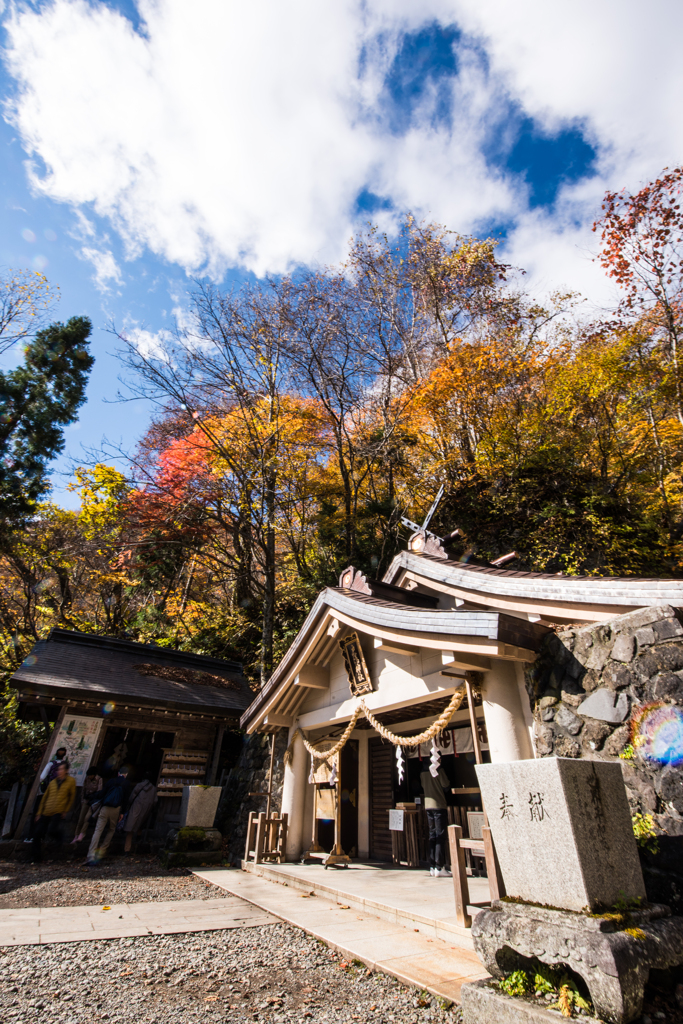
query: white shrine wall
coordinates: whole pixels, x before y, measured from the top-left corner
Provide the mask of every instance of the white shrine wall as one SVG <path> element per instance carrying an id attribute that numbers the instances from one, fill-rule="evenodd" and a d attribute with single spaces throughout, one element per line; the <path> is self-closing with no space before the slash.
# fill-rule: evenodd
<path id="1" fill-rule="evenodd" d="M 371 636 L 362 636 L 361 641 L 366 661 L 375 689 L 364 698 L 370 710 L 387 709 L 452 692 L 457 684 L 455 680 L 441 675 L 442 663 L 440 650 L 424 649 L 413 655 L 404 655 L 373 648 Z M 335 652 L 329 663 L 329 688 L 325 690 L 311 690 L 299 710 L 299 723 L 303 729 L 318 728 L 349 717 L 355 705 L 355 699 L 351 697 L 344 661 L 340 652 Z"/>
<path id="2" fill-rule="evenodd" d="M 491 669 L 483 674 L 483 707 L 477 709 L 477 714 L 486 724 L 492 761 L 497 762 L 527 759 L 535 756 L 532 734 L 533 721 L 524 684 L 523 665 L 509 660 L 495 660 Z M 362 647 L 376 689 L 364 699 L 372 710 L 380 711 L 453 692 L 458 680 L 440 674 L 443 667 L 440 650 L 423 649 L 415 655 L 403 655 L 374 648 L 371 636 L 362 636 Z M 312 743 L 322 737 L 331 725 L 342 726 L 353 710 L 356 701 L 351 697 L 344 662 L 340 652 L 334 652 L 329 664 L 329 687 L 324 690 L 311 689 L 300 709 L 297 724 L 305 729 Z M 311 842 L 313 831 L 313 787 L 307 783 L 311 760 L 298 738 L 291 766 L 285 768 L 282 809 L 290 815 L 287 848 L 287 860 L 298 859 Z M 368 743 L 375 730 L 355 730 L 352 737 L 359 740 L 358 820 L 358 848 L 361 860 L 369 856 L 370 816 Z M 425 728 L 435 719 L 431 717 L 392 725 L 392 731 L 399 732 Z M 453 724 L 469 722 L 469 712 L 465 709 L 454 713 Z"/>

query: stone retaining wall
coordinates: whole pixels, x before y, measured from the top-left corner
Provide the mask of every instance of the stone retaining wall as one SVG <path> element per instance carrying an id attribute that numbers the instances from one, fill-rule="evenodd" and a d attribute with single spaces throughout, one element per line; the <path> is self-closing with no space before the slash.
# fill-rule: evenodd
<path id="1" fill-rule="evenodd" d="M 676 904 L 683 913 L 683 876 L 671 875 L 670 866 L 683 852 L 683 766 L 643 758 L 631 735 L 631 721 L 645 705 L 658 701 L 683 707 L 683 628 L 677 612 L 669 605 L 661 605 L 635 611 L 599 624 L 562 628 L 547 637 L 536 661 L 527 671 L 527 687 L 534 715 L 535 744 L 538 756 L 556 756 L 620 761 L 632 814 L 652 815 L 659 838 L 660 853 L 656 858 L 642 852 L 649 897 L 654 888 L 662 901 Z"/>
<path id="2" fill-rule="evenodd" d="M 243 858 L 246 839 L 246 829 L 250 811 L 266 811 L 266 798 L 250 797 L 249 793 L 266 792 L 270 759 L 270 736 L 257 733 L 244 737 L 244 745 L 237 763 L 230 773 L 224 786 L 216 817 L 216 826 L 228 840 L 230 861 L 236 864 Z M 280 810 L 284 770 L 284 755 L 287 745 L 287 729 L 281 729 L 276 734 L 276 740 L 271 809 L 275 812 Z"/>

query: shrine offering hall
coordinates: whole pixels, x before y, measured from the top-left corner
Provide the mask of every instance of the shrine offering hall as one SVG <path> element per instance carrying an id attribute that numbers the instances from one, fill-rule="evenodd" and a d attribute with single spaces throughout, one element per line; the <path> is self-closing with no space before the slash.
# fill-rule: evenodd
<path id="1" fill-rule="evenodd" d="M 419 531 L 392 563 L 382 581 L 371 581 L 351 566 L 342 573 L 338 585 L 321 591 L 293 644 L 271 678 L 240 719 L 247 733 L 288 730 L 281 812 L 287 814 L 286 859 L 317 858 L 330 865 L 348 863 L 348 858 L 418 865 L 424 858 L 423 788 L 420 776 L 438 762 L 447 777 L 448 821 L 463 826 L 463 836 L 480 839 L 483 811 L 475 770 L 476 762 L 512 762 L 536 757 L 538 736 L 528 692 L 528 675 L 549 633 L 561 626 L 582 628 L 655 605 L 681 608 L 683 589 L 679 581 L 571 577 L 476 566 L 450 560 L 438 539 Z"/>

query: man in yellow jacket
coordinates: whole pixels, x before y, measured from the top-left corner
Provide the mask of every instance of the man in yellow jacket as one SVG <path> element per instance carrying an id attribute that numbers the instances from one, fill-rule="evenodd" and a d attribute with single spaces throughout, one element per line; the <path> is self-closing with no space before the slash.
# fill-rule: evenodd
<path id="1" fill-rule="evenodd" d="M 56 777 L 50 782 L 46 791 L 41 800 L 35 820 L 34 839 L 32 852 L 34 861 L 40 861 L 42 857 L 41 841 L 50 834 L 60 843 L 63 841 L 62 836 L 61 823 L 73 806 L 76 793 L 76 786 L 74 778 L 69 775 L 67 764 L 63 762 L 58 765 Z"/>

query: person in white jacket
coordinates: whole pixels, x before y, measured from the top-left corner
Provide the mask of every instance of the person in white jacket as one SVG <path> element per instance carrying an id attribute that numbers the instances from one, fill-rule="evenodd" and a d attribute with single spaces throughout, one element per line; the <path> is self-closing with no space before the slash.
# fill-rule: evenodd
<path id="1" fill-rule="evenodd" d="M 40 782 L 49 784 L 50 781 L 57 776 L 57 769 L 60 764 L 65 763 L 69 768 L 69 763 L 67 759 L 67 751 L 65 747 L 60 747 L 53 756 L 42 771 L 40 778 Z"/>
<path id="2" fill-rule="evenodd" d="M 125 835 L 124 852 L 130 852 L 133 840 L 144 823 L 150 812 L 157 798 L 156 788 L 147 777 L 135 786 L 131 793 L 126 817 L 123 828 Z"/>

